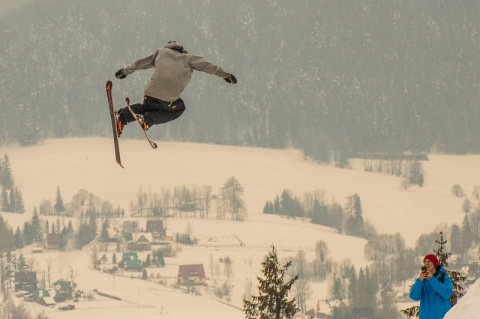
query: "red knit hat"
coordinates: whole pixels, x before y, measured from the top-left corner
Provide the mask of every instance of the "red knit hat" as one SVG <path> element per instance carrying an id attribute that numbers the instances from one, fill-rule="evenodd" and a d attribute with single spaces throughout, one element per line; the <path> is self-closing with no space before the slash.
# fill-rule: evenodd
<path id="1" fill-rule="evenodd" d="M 424 262 L 427 259 L 431 261 L 434 265 L 436 267 L 438 266 L 439 262 L 438 258 L 434 255 L 433 254 L 429 254 L 425 256 L 423 260 Z"/>

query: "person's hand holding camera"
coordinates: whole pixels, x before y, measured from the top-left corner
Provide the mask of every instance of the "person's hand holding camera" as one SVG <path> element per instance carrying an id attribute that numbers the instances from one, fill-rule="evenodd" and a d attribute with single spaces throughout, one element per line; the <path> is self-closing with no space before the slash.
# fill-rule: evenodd
<path id="1" fill-rule="evenodd" d="M 426 267 L 421 267 L 421 271 L 419 276 L 419 280 L 422 281 L 425 279 L 430 279 L 431 275 L 429 271 L 428 272 Z"/>

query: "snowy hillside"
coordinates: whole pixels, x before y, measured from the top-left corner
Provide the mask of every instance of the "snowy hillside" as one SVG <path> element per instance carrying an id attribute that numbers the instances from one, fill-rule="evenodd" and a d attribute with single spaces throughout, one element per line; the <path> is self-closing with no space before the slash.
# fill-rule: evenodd
<path id="1" fill-rule="evenodd" d="M 16 185 L 22 192 L 27 212 L 31 213 L 34 207 L 38 207 L 43 198 L 54 200 L 58 185 L 64 198 L 68 202 L 78 190 L 83 189 L 124 208 L 127 212 L 139 189 L 152 190 L 182 185 L 211 185 L 215 194 L 229 177 L 233 176 L 245 187 L 245 199 L 248 215 L 251 219 L 262 212 L 266 200 L 272 200 L 286 188 L 298 196 L 317 190 L 323 190 L 327 200 L 334 200 L 343 205 L 347 196 L 357 193 L 361 199 L 364 217 L 370 220 L 376 227 L 379 233 L 390 233 L 400 232 L 409 246 L 413 246 L 419 235 L 431 231 L 440 223 L 460 223 L 463 217 L 461 206 L 464 199 L 454 197 L 451 193 L 452 186 L 459 183 L 468 195 L 480 179 L 479 156 L 465 156 L 431 155 L 429 162 L 423 162 L 425 173 L 425 185 L 421 188 L 413 187 L 405 191 L 400 187 L 401 179 L 393 176 L 364 172 L 359 161 L 353 170 L 322 166 L 305 160 L 299 151 L 233 147 L 202 144 L 161 142 L 157 150 L 152 150 L 144 140 L 121 140 L 122 158 L 125 169 L 121 169 L 114 161 L 112 140 L 105 138 L 72 138 L 74 139 L 47 140 L 43 144 L 29 147 L 10 146 L 0 148 L 0 155 L 9 154 Z M 17 227 L 12 220 L 11 225 Z"/>
<path id="2" fill-rule="evenodd" d="M 471 286 L 470 286 L 469 290 L 466 295 L 459 300 L 458 304 L 447 313 L 444 319 L 475 319 L 479 317 L 478 311 L 480 296 L 480 278 Z"/>
<path id="3" fill-rule="evenodd" d="M 229 177 L 234 176 L 244 185 L 248 219 L 243 222 L 225 220 L 180 218 L 166 220 L 167 231 L 184 232 L 188 227 L 200 244 L 194 247 L 183 246 L 177 257 L 166 259 L 166 267 L 159 270 L 149 270 L 149 275 L 173 278 L 177 275 L 178 265 L 203 263 L 208 273 L 212 272 L 209 263 L 228 257 L 232 259 L 234 280 L 229 301 L 218 301 L 203 293 L 199 296 L 188 295 L 166 286 L 140 280 L 105 274 L 93 270 L 88 260 L 92 247 L 85 247 L 82 252 L 32 254 L 28 248 L 23 249 L 26 258 L 35 258 L 39 269 L 44 269 L 48 258 L 55 260 L 53 270 L 56 276 L 67 278 L 72 270 L 79 287 L 90 293 L 97 290 L 122 299 L 120 303 L 97 295 L 92 301 L 78 303 L 76 311 L 68 312 L 32 305 L 34 311 L 43 311 L 51 318 L 76 318 L 93 315 L 105 318 L 129 318 L 136 313 L 147 319 L 152 318 L 206 317 L 211 318 L 244 318 L 241 302 L 247 280 L 256 285 L 256 278 L 260 273 L 260 264 L 272 243 L 279 248 L 280 258 L 293 258 L 300 249 L 306 252 L 307 258 L 312 260 L 315 243 L 319 240 L 326 241 L 333 261 L 340 262 L 349 257 L 357 269 L 368 264 L 363 255 L 364 239 L 338 235 L 334 229 L 261 213 L 265 202 L 287 189 L 298 195 L 318 189 L 323 190 L 327 199 L 333 199 L 343 204 L 347 195 L 358 193 L 361 197 L 364 214 L 383 233 L 400 232 L 411 246 L 420 234 L 432 230 L 438 222 L 460 222 L 463 216 L 461 209 L 462 200 L 450 194 L 451 185 L 459 184 L 469 191 L 478 180 L 478 175 L 472 169 L 479 156 L 431 156 L 430 161 L 424 163 L 426 178 L 425 187 L 402 190 L 399 177 L 364 172 L 358 161 L 351 170 L 318 165 L 305 160 L 298 151 L 162 142 L 157 150 L 151 150 L 144 140 L 121 140 L 122 158 L 126 169 L 120 168 L 114 161 L 112 140 L 103 138 L 48 140 L 43 144 L 25 148 L 14 146 L 0 148 L 0 155 L 8 153 L 16 185 L 23 193 L 27 214 L 1 213 L 12 227 L 22 226 L 43 198 L 54 200 L 58 185 L 66 202 L 81 188 L 124 208 L 128 215 L 131 202 L 140 188 L 154 191 L 163 187 L 210 183 L 215 193 Z M 313 285 L 307 308 L 314 308 L 318 300 L 327 298 L 329 281 Z M 116 248 L 111 248 L 105 253 L 110 258 Z M 140 219 L 141 227 L 145 221 Z"/>

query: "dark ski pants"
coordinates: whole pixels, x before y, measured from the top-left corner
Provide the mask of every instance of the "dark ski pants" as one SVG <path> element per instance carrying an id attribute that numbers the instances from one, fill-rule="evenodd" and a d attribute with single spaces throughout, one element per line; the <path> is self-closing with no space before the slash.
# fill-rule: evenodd
<path id="1" fill-rule="evenodd" d="M 143 103 L 141 103 L 131 105 L 132 110 L 137 114 L 142 114 L 147 125 L 150 126 L 165 123 L 176 119 L 181 116 L 185 109 L 185 105 L 182 99 L 180 98 L 170 103 L 170 102 L 163 101 L 149 96 L 145 96 Z M 135 120 L 127 108 L 126 107 L 119 110 L 120 118 L 124 125 Z"/>

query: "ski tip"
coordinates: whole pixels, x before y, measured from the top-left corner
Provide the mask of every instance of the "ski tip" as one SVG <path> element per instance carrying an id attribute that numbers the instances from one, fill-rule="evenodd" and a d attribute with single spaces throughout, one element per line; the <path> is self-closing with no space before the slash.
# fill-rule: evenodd
<path id="1" fill-rule="evenodd" d="M 129 106 L 130 103 L 130 101 L 129 97 L 126 97 L 126 102 Z"/>
<path id="2" fill-rule="evenodd" d="M 113 83 L 112 85 L 112 81 L 108 80 L 106 84 L 106 86 L 107 90 L 111 90 Z"/>

